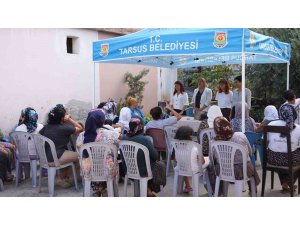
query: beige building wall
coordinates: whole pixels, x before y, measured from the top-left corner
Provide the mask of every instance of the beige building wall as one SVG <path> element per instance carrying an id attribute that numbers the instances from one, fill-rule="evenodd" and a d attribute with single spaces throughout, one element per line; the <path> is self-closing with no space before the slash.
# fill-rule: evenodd
<path id="1" fill-rule="evenodd" d="M 145 81 L 149 81 L 145 88 L 144 94 L 144 98 L 142 103 L 144 107 L 143 110 L 144 115 L 149 114 L 150 109 L 155 106 L 157 106 L 158 98 L 158 86 L 159 70 L 155 67 L 150 67 L 138 65 L 120 64 L 116 64 L 102 63 L 98 65 L 99 69 L 100 78 L 99 76 L 100 90 L 100 101 L 105 101 L 109 98 L 113 98 L 117 102 L 122 98 L 124 99 L 128 91 L 128 88 L 126 84 L 124 84 L 124 75 L 126 72 L 130 72 L 134 74 L 138 74 L 141 70 L 145 69 L 149 69 L 149 72 L 144 79 Z M 115 34 L 99 31 L 99 40 L 119 36 Z"/>

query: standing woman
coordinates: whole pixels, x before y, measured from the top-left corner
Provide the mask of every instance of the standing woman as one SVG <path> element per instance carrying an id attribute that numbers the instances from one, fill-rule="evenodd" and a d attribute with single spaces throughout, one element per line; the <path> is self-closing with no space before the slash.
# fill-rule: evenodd
<path id="1" fill-rule="evenodd" d="M 194 116 L 196 120 L 202 120 L 207 119 L 207 113 L 211 103 L 212 97 L 212 90 L 208 88 L 207 89 L 207 84 L 204 78 L 200 78 L 198 81 L 198 88 L 195 89 L 194 92 L 192 100 L 192 104 L 194 109 Z"/>
<path id="2" fill-rule="evenodd" d="M 230 89 L 228 81 L 226 79 L 222 79 L 219 83 L 219 89 L 216 95 L 216 99 L 223 115 L 228 121 L 230 121 L 230 117 L 232 105 L 232 101 L 233 93 Z"/>
<path id="3" fill-rule="evenodd" d="M 173 95 L 170 102 L 171 103 L 171 107 L 178 113 L 181 115 L 185 116 L 186 114 L 186 109 L 189 104 L 188 98 L 188 94 L 186 93 L 183 85 L 182 82 L 178 81 L 177 80 L 174 84 L 175 86 L 174 90 Z"/>

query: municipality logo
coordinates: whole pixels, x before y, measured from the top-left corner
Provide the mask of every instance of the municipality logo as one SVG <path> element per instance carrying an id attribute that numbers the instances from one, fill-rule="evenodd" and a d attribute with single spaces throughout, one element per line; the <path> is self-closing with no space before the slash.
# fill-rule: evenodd
<path id="1" fill-rule="evenodd" d="M 226 46 L 228 44 L 227 37 L 227 32 L 219 31 L 220 32 L 216 31 L 215 34 L 214 41 L 213 43 L 214 47 L 218 48 L 222 48 Z"/>
<path id="2" fill-rule="evenodd" d="M 250 48 L 253 48 L 255 45 L 255 37 L 254 32 L 250 32 L 250 37 L 249 38 L 250 44 Z"/>
<path id="3" fill-rule="evenodd" d="M 107 43 L 105 44 L 101 44 L 101 49 L 100 54 L 102 57 L 106 57 L 108 55 L 109 51 L 109 44 Z"/>

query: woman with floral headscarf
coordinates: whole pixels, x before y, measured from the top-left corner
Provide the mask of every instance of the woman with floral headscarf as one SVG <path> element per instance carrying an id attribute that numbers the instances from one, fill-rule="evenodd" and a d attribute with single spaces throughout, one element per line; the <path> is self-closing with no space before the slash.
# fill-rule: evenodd
<path id="1" fill-rule="evenodd" d="M 214 121 L 214 128 L 216 136 L 215 139 L 217 141 L 228 141 L 236 143 L 246 147 L 247 153 L 249 155 L 247 163 L 247 173 L 248 177 L 254 177 L 256 186 L 260 183 L 260 179 L 256 170 L 253 166 L 250 160 L 250 156 L 253 154 L 252 149 L 245 135 L 241 132 L 234 132 L 232 127 L 229 121 L 224 117 L 217 117 Z M 210 179 L 211 184 L 214 191 L 215 183 L 215 177 L 219 174 L 220 168 L 215 152 L 211 152 L 213 153 L 209 155 L 210 159 L 210 163 L 208 168 Z M 243 178 L 242 156 L 240 152 L 237 152 L 234 157 L 234 166 L 235 178 L 238 180 L 244 179 Z"/>
<path id="2" fill-rule="evenodd" d="M 291 136 L 291 146 L 293 166 L 300 165 L 300 126 L 294 123 L 297 118 L 297 114 L 293 106 L 289 104 L 285 104 L 280 107 L 279 112 L 280 120 L 273 121 L 268 125 L 275 126 L 286 126 L 290 128 Z M 281 134 L 275 133 L 270 133 L 268 137 L 269 141 L 268 150 L 267 149 L 268 162 L 273 165 L 280 166 L 288 166 L 287 142 L 286 137 Z M 290 177 L 286 174 L 278 173 L 279 177 L 282 187 L 282 193 L 288 193 L 290 188 L 288 184 L 290 183 Z M 293 182 L 295 182 L 298 176 L 296 176 Z M 292 188 L 296 189 L 296 185 Z"/>
<path id="3" fill-rule="evenodd" d="M 144 126 L 143 122 L 141 118 L 137 117 L 138 118 L 132 118 L 129 123 L 129 130 L 127 134 L 122 139 L 125 140 L 132 141 L 143 145 L 147 148 L 149 152 L 150 162 L 153 178 L 152 180 L 148 181 L 147 197 L 155 197 L 154 192 L 158 193 L 160 190 L 160 185 L 166 185 L 166 175 L 165 164 L 156 160 L 158 160 L 158 152 L 154 149 L 153 144 L 151 140 L 148 136 L 144 136 Z M 144 154 L 140 151 L 138 151 L 137 158 L 138 165 L 139 171 L 141 176 L 147 176 L 147 170 L 145 162 Z"/>
<path id="4" fill-rule="evenodd" d="M 86 120 L 85 127 L 85 131 L 80 134 L 77 139 L 77 143 L 76 144 L 78 148 L 84 144 L 94 142 L 99 142 L 109 144 L 117 144 L 119 140 L 119 136 L 120 136 L 119 132 L 109 130 L 103 127 L 105 120 L 105 113 L 100 109 L 94 109 L 88 113 L 88 116 Z M 112 152 L 107 155 L 106 161 L 107 171 L 106 170 L 107 175 L 113 178 L 118 175 L 118 164 L 114 162 L 114 153 Z M 91 182 L 91 186 L 94 192 L 93 196 L 98 197 L 106 195 L 106 182 Z M 87 177 L 90 176 L 90 160 L 88 155 L 86 154 L 84 157 L 82 164 L 83 175 Z"/>

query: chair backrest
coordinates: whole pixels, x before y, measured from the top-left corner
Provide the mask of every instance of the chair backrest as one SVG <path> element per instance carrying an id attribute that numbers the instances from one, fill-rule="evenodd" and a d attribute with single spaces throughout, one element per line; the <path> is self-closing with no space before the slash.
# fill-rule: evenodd
<path id="1" fill-rule="evenodd" d="M 202 175 L 202 166 L 199 159 L 202 159 L 202 149 L 201 145 L 193 141 L 188 141 L 174 140 L 173 142 L 172 140 L 172 145 L 175 151 L 175 153 L 177 164 L 176 169 L 178 169 L 179 174 L 183 176 L 190 176 L 194 173 L 199 173 L 199 175 Z M 199 170 L 197 171 L 192 171 L 192 164 L 191 166 L 192 160 L 191 154 L 193 148 L 197 148 L 198 152 L 198 158 L 197 162 Z"/>
<path id="2" fill-rule="evenodd" d="M 93 142 L 91 143 L 84 144 L 79 148 L 80 156 L 80 165 L 82 165 L 82 161 L 84 158 L 85 151 L 86 151 L 90 160 L 91 171 L 90 172 L 92 181 L 105 181 L 108 179 L 109 173 L 109 168 L 107 162 L 107 157 L 109 154 L 113 154 L 113 164 L 115 165 L 114 169 L 117 165 L 117 149 L 116 145 L 97 142 Z"/>
<path id="3" fill-rule="evenodd" d="M 153 138 L 153 142 L 154 148 L 160 151 L 162 150 L 165 151 L 167 147 L 165 136 L 164 130 L 155 128 L 151 128 L 146 130 L 146 135 L 147 135 Z"/>
<path id="4" fill-rule="evenodd" d="M 190 107 L 186 109 L 186 115 L 190 117 L 194 117 L 194 111 L 192 107 Z"/>
<path id="5" fill-rule="evenodd" d="M 230 182 L 235 182 L 234 163 L 234 159 L 236 152 L 240 152 L 242 156 L 242 160 L 243 176 L 244 180 L 248 180 L 247 173 L 247 166 L 248 152 L 246 148 L 246 147 L 236 143 L 228 141 L 215 141 L 211 142 L 211 150 L 213 158 L 213 162 L 217 161 L 220 167 L 220 171 L 219 176 L 221 180 L 224 180 Z"/>
<path id="6" fill-rule="evenodd" d="M 120 151 L 121 151 L 127 168 L 127 172 L 128 178 L 136 179 L 140 179 L 141 177 L 139 172 L 137 160 L 137 156 L 138 150 L 139 150 L 143 151 L 145 157 L 145 161 L 147 170 L 148 177 L 152 177 L 152 172 L 150 164 L 149 151 L 144 145 L 135 142 L 129 141 L 120 141 L 119 146 Z"/>
<path id="7" fill-rule="evenodd" d="M 16 131 L 9 134 L 16 146 L 17 156 L 19 162 L 30 162 L 29 153 L 29 148 L 28 141 L 32 139 L 32 135 L 29 133 L 20 131 Z"/>
<path id="8" fill-rule="evenodd" d="M 208 148 L 210 151 L 210 144 L 213 139 L 214 141 L 214 139 L 216 136 L 215 132 L 213 128 L 208 128 L 201 130 L 198 135 L 198 140 L 199 144 L 203 146 L 203 139 L 206 135 L 208 137 L 209 143 L 209 148 Z"/>
<path id="9" fill-rule="evenodd" d="M 292 170 L 293 164 L 292 158 L 291 143 L 291 137 L 289 128 L 285 126 L 264 126 L 263 129 L 263 146 L 264 152 L 263 150 L 264 157 L 263 168 L 265 168 L 268 161 L 267 153 L 268 143 L 268 133 L 279 133 L 285 135 L 285 136 L 287 140 L 287 145 L 288 161 L 289 169 Z"/>
<path id="10" fill-rule="evenodd" d="M 165 126 L 164 129 L 165 137 L 166 141 L 166 145 L 169 150 L 172 148 L 171 142 L 174 140 L 176 133 L 178 129 L 178 127 L 172 126 Z"/>
<path id="11" fill-rule="evenodd" d="M 44 168 L 48 168 L 49 166 L 49 164 L 46 153 L 46 145 L 48 145 L 50 149 L 50 153 L 51 153 L 53 158 L 55 167 L 60 167 L 60 163 L 59 163 L 58 159 L 54 142 L 50 139 L 46 137 L 39 134 L 32 134 L 35 144 L 38 156 L 39 156 L 40 160 L 40 166 Z"/>

